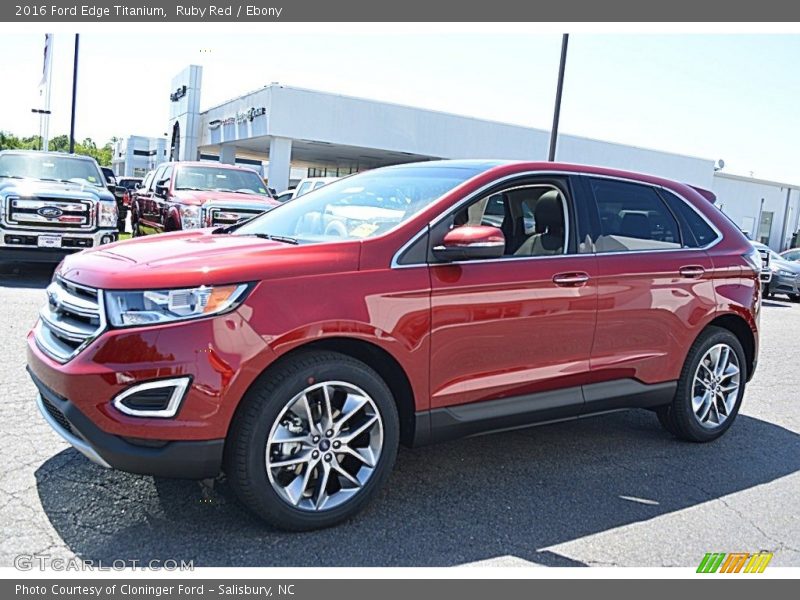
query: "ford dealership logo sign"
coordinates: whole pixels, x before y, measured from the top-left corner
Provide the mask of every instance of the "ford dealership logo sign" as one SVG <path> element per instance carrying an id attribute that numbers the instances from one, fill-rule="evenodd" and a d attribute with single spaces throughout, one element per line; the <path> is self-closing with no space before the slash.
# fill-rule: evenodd
<path id="1" fill-rule="evenodd" d="M 59 217 L 63 215 L 63 211 L 59 208 L 54 206 L 45 206 L 40 208 L 36 211 L 38 215 L 50 219 Z"/>

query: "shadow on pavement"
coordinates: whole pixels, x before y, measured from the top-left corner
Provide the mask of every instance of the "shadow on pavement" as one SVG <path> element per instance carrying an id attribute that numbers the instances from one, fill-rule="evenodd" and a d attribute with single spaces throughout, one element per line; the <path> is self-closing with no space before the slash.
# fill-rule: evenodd
<path id="1" fill-rule="evenodd" d="M 50 283 L 56 264 L 42 263 L 18 263 L 0 263 L 0 287 L 17 288 L 44 289 Z"/>
<path id="2" fill-rule="evenodd" d="M 210 489 L 197 482 L 140 477 L 98 468 L 71 449 L 52 457 L 36 473 L 38 491 L 46 514 L 69 548 L 82 558 L 110 562 L 114 560 L 192 559 L 196 566 L 446 566 L 510 555 L 548 566 L 576 566 L 581 564 L 543 549 L 553 545 L 677 511 L 781 478 L 800 469 L 800 436 L 781 427 L 742 415 L 722 440 L 703 445 L 678 442 L 662 431 L 652 413 L 634 410 L 570 423 L 464 440 L 416 450 L 401 450 L 391 481 L 362 514 L 347 523 L 328 530 L 299 534 L 279 532 L 258 521 L 238 503 L 223 478 Z"/>

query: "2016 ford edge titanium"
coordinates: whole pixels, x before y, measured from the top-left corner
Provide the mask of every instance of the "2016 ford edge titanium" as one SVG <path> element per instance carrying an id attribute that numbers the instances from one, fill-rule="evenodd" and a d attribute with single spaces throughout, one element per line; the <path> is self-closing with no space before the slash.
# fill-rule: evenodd
<path id="1" fill-rule="evenodd" d="M 329 526 L 358 512 L 389 477 L 399 443 L 415 445 L 627 408 L 651 408 L 673 436 L 698 443 L 716 439 L 732 425 L 757 362 L 760 256 L 740 231 L 694 188 L 680 183 L 616 170 L 552 163 L 445 161 L 387 167 L 342 179 L 241 225 L 172 233 L 113 244 L 70 256 L 57 269 L 28 345 L 28 363 L 44 418 L 64 438 L 96 463 L 136 473 L 193 478 L 213 477 L 223 470 L 240 497 L 254 512 L 278 527 L 298 530 Z"/>

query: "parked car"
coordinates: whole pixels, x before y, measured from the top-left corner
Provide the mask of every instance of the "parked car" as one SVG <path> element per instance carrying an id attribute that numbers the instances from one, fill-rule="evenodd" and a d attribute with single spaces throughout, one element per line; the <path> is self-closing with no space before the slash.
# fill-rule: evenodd
<path id="1" fill-rule="evenodd" d="M 148 174 L 143 183 L 133 196 L 131 217 L 133 236 L 207 227 L 232 225 L 260 214 L 279 204 L 271 195 L 262 178 L 251 169 L 208 162 L 169 162 L 159 165 L 152 175 Z"/>
<path id="2" fill-rule="evenodd" d="M 286 202 L 294 198 L 295 188 L 284 191 L 283 193 L 276 195 L 275 199 L 280 203 Z"/>
<path id="3" fill-rule="evenodd" d="M 800 248 L 791 248 L 780 253 L 780 256 L 785 260 L 795 262 L 800 261 Z"/>
<path id="4" fill-rule="evenodd" d="M 28 364 L 44 419 L 64 438 L 98 465 L 165 477 L 207 478 L 224 471 L 233 489 L 250 509 L 277 527 L 300 530 L 329 526 L 356 514 L 387 480 L 400 442 L 411 446 L 631 408 L 649 408 L 675 437 L 694 442 L 714 441 L 732 425 L 757 362 L 761 262 L 758 252 L 722 213 L 688 185 L 618 170 L 553 163 L 437 161 L 376 169 L 341 180 L 238 225 L 127 241 L 66 258 L 48 290 L 50 301 L 28 339 Z M 75 325 L 76 335 L 62 336 L 61 322 L 76 323 L 70 307 L 78 303 L 90 318 Z M 500 196 L 505 216 L 499 223 L 485 211 L 490 198 Z M 338 218 L 345 228 L 325 232 L 324 216 Z"/>
<path id="5" fill-rule="evenodd" d="M 285 191 L 277 195 L 276 199 L 282 203 L 304 195 L 311 191 L 318 189 L 338 179 L 337 177 L 309 177 L 301 180 L 296 187 Z"/>
<path id="6" fill-rule="evenodd" d="M 792 302 L 800 302 L 800 263 L 794 261 L 788 260 L 783 256 L 775 252 L 765 245 L 754 241 L 753 244 L 762 254 L 766 254 L 768 258 L 767 263 L 767 267 L 770 272 L 770 278 L 764 285 L 763 295 L 766 297 L 778 294 L 786 295 Z"/>
<path id="7" fill-rule="evenodd" d="M 762 285 L 762 293 L 765 297 L 769 292 L 769 285 L 772 280 L 773 274 L 770 264 L 771 255 L 775 253 L 767 246 L 759 242 L 751 241 L 752 246 L 759 252 L 761 259 L 761 264 L 760 281 Z"/>
<path id="8" fill-rule="evenodd" d="M 90 157 L 52 152 L 7 150 L 0 153 L 0 261 L 58 262 L 68 253 L 116 241 L 117 211 L 113 195 L 107 190 L 105 179 L 96 161 Z"/>
<path id="9" fill-rule="evenodd" d="M 118 180 L 112 169 L 108 167 L 101 167 L 104 176 L 109 190 L 115 197 L 117 205 L 118 216 L 117 227 L 119 233 L 124 233 L 127 214 L 124 201 L 126 189 L 118 184 Z"/>

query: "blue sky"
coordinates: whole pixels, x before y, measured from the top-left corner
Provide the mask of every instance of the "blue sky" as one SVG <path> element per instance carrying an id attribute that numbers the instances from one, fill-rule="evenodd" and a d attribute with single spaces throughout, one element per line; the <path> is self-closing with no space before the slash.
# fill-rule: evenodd
<path id="1" fill-rule="evenodd" d="M 380 33 L 277 33 L 228 35 L 143 33 L 143 25 L 124 34 L 82 34 L 77 123 L 77 137 L 91 137 L 102 143 L 113 135 L 161 135 L 166 130 L 169 88 L 171 77 L 189 63 L 204 65 L 203 108 L 274 82 L 395 102 L 548 129 L 551 121 L 560 44 L 559 35 L 508 33 Z M 726 171 L 800 184 L 797 147 L 800 142 L 800 35 L 686 35 L 578 34 L 571 36 L 560 129 L 568 133 L 726 161 Z M 40 77 L 43 33 L 19 35 L 6 32 L 0 37 L 0 65 L 6 82 L 15 82 L 14 93 L 0 94 L 0 129 L 28 135 L 38 131 L 38 121 L 29 110 L 37 104 L 36 87 Z M 51 134 L 68 132 L 73 37 L 61 32 L 56 34 Z"/>

